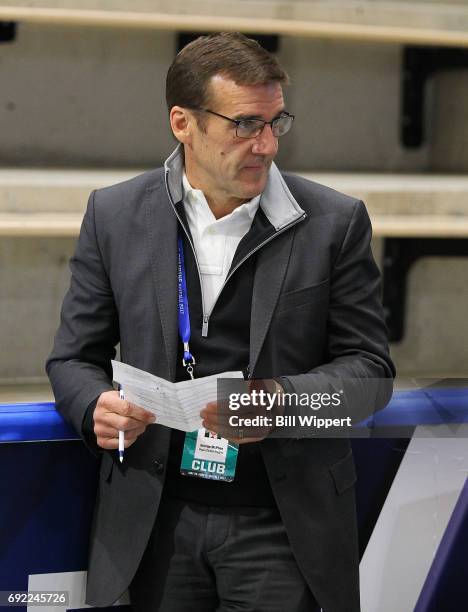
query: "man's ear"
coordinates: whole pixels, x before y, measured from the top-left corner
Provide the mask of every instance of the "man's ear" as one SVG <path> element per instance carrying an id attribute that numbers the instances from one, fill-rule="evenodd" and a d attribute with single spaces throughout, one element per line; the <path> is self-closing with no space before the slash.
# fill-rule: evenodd
<path id="1" fill-rule="evenodd" d="M 191 136 L 194 118 L 188 109 L 178 106 L 173 106 L 170 112 L 170 125 L 176 139 L 180 142 L 186 145 L 190 144 L 191 140 Z"/>

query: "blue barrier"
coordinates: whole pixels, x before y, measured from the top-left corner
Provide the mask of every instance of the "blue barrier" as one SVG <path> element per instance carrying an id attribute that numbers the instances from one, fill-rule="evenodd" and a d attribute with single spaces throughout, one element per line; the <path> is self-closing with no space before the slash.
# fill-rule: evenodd
<path id="1" fill-rule="evenodd" d="M 435 425 L 468 423 L 468 388 L 433 388 L 429 387 L 407 391 L 398 391 L 394 392 L 391 400 L 387 406 L 362 422 L 357 426 L 367 426 L 371 425 L 382 427 L 415 427 L 419 425 Z"/>
<path id="2" fill-rule="evenodd" d="M 41 403 L 30 403 L 0 404 L 0 442 L 46 441 L 68 440 L 79 439 L 77 433 L 67 424 L 56 410 L 53 402 L 43 402 Z"/>
<path id="3" fill-rule="evenodd" d="M 0 590 L 27 590 L 28 576 L 35 574 L 86 570 L 87 542 L 97 480 L 98 462 L 87 450 L 71 427 L 65 423 L 52 402 L 0 405 L 0 479 L 4 493 L 0 505 L 0 525 L 8 527 L 0 531 Z M 358 519 L 362 552 L 374 525 L 405 450 L 407 440 L 357 440 L 352 440 L 359 477 L 356 490 Z M 409 391 L 396 391 L 387 407 L 362 423 L 360 427 L 414 427 L 421 424 L 456 424 L 468 422 L 468 390 L 464 388 L 426 388 Z M 449 603 L 450 591 L 466 601 L 468 584 L 462 577 L 465 570 L 464 554 L 468 533 L 468 485 L 466 485 L 418 602 L 418 612 L 432 612 L 441 609 L 440 602 Z"/>
<path id="4" fill-rule="evenodd" d="M 419 425 L 431 425 L 468 423 L 468 388 L 426 388 L 407 391 L 396 391 L 386 407 L 360 423 L 355 427 L 415 427 Z M 76 432 L 63 420 L 51 401 L 41 403 L 28 403 L 0 404 L 0 442 L 9 442 L 67 440 L 79 439 Z"/>

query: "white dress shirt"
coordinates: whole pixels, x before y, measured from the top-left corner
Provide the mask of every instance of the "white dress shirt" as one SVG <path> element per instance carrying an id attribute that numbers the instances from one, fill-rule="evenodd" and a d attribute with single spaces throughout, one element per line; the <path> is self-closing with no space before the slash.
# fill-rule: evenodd
<path id="1" fill-rule="evenodd" d="M 230 269 L 235 252 L 240 241 L 249 230 L 260 202 L 261 194 L 233 210 L 230 214 L 218 219 L 213 214 L 202 191 L 192 188 L 184 171 L 182 180 L 184 209 L 193 241 L 196 254 L 199 264 L 201 277 L 204 314 L 210 314 Z"/>

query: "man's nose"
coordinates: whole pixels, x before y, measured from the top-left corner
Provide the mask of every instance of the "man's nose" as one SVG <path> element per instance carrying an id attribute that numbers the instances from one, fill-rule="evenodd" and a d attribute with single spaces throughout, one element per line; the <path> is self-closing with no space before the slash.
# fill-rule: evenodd
<path id="1" fill-rule="evenodd" d="M 267 124 L 266 123 L 261 133 L 256 137 L 253 145 L 252 152 L 256 154 L 267 155 L 272 155 L 276 154 L 278 147 L 278 140 L 273 134 L 271 125 Z"/>

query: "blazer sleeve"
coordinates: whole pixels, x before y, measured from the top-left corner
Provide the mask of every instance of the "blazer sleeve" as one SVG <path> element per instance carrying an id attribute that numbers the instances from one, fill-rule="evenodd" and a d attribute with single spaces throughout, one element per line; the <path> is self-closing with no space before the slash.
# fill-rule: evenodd
<path id="1" fill-rule="evenodd" d="M 56 402 L 56 408 L 83 438 L 88 447 L 95 453 L 99 451 L 92 428 L 92 412 L 101 393 L 113 389 L 111 360 L 115 357 L 119 336 L 118 315 L 109 279 L 104 266 L 97 238 L 95 222 L 96 191 L 92 191 L 82 224 L 75 252 L 70 261 L 71 283 L 62 305 L 60 325 L 55 337 L 53 349 L 46 363 L 46 370 L 51 382 Z"/>
<path id="2" fill-rule="evenodd" d="M 367 211 L 362 201 L 356 201 L 350 220 L 330 273 L 330 298 L 327 325 L 327 362 L 304 374 L 282 377 L 282 383 L 286 392 L 310 395 L 314 393 L 342 393 L 343 401 L 338 408 L 329 408 L 322 410 L 319 416 L 332 417 L 350 416 L 355 423 L 388 404 L 392 394 L 395 369 L 390 357 L 381 298 L 381 285 L 380 272 L 374 260 L 371 249 L 372 227 Z M 310 413 L 310 409 L 294 406 L 291 413 Z"/>

